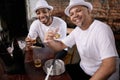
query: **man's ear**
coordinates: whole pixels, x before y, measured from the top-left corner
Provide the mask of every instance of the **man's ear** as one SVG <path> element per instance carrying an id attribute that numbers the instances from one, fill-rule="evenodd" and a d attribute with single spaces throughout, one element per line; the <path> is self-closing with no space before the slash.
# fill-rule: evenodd
<path id="1" fill-rule="evenodd" d="M 92 11 L 88 9 L 88 14 L 91 15 L 92 15 Z"/>
<path id="2" fill-rule="evenodd" d="M 88 14 L 91 14 L 91 10 L 88 9 Z"/>
<path id="3" fill-rule="evenodd" d="M 52 15 L 52 10 L 51 11 L 50 9 L 49 14 Z"/>

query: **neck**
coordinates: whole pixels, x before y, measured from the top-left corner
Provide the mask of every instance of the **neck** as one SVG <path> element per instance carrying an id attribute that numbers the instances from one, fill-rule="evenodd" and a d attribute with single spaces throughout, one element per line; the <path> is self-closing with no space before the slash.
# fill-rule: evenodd
<path id="1" fill-rule="evenodd" d="M 48 26 L 52 23 L 53 19 L 53 17 L 50 17 L 50 18 L 47 24 L 46 25 Z"/>
<path id="2" fill-rule="evenodd" d="M 89 28 L 93 21 L 93 20 L 94 19 L 90 18 L 88 19 L 82 24 L 80 28 L 83 30 L 85 30 Z"/>

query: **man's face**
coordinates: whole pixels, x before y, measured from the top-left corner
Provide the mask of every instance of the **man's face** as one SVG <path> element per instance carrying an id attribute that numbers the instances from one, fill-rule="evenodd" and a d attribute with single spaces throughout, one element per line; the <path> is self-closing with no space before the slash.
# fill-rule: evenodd
<path id="1" fill-rule="evenodd" d="M 72 22 L 78 26 L 83 26 L 85 23 L 87 19 L 88 17 L 89 19 L 88 15 L 89 17 L 89 9 L 88 11 L 87 7 L 82 6 L 78 5 L 79 6 L 75 6 L 70 9 L 70 15 L 69 16 Z"/>
<path id="2" fill-rule="evenodd" d="M 41 8 L 36 11 L 37 17 L 43 24 L 47 25 L 49 23 L 51 16 L 51 11 L 49 9 L 45 8 Z"/>

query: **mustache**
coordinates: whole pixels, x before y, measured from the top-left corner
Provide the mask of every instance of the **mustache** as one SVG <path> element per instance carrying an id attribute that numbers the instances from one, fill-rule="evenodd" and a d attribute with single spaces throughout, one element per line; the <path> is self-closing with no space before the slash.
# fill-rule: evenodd
<path id="1" fill-rule="evenodd" d="M 48 19 L 51 17 L 48 16 L 41 16 L 43 17 L 39 17 L 39 19 L 46 19 L 44 18 Z"/>

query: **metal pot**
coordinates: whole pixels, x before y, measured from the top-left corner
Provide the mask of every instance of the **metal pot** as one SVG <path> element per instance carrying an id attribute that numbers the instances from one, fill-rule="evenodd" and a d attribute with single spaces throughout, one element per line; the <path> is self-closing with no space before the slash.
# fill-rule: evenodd
<path id="1" fill-rule="evenodd" d="M 63 61 L 59 59 L 56 59 L 53 66 L 51 71 L 50 74 L 51 76 L 58 75 L 59 75 L 65 72 L 65 65 Z M 54 59 L 49 59 L 51 60 L 47 60 L 44 65 L 43 68 L 43 69 L 45 72 L 47 74 L 51 66 Z"/>

